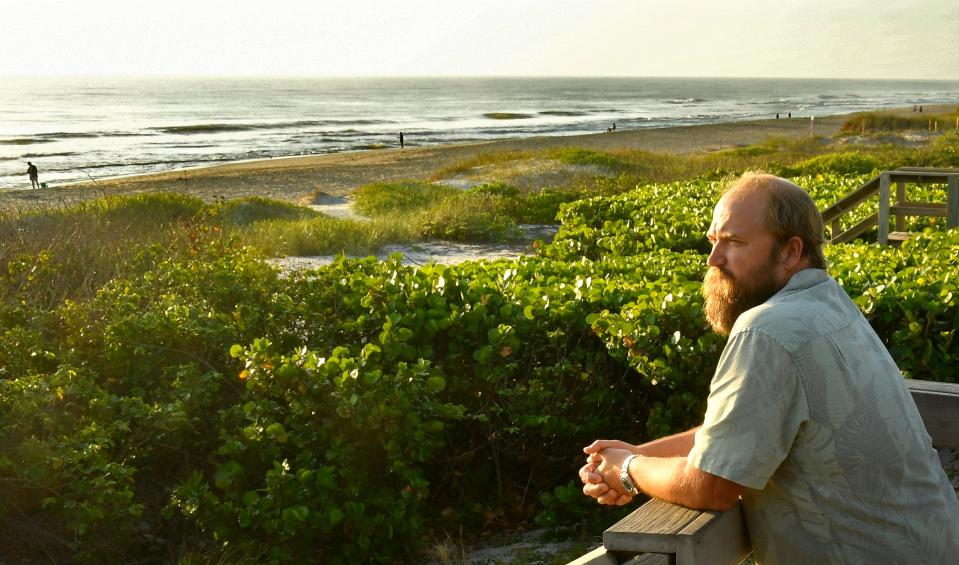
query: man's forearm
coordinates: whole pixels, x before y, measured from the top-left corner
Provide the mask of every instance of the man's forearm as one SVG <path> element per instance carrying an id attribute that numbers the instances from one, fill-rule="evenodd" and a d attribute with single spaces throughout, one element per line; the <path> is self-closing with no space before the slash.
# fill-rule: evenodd
<path id="1" fill-rule="evenodd" d="M 640 456 L 632 459 L 629 466 L 629 474 L 637 488 L 649 495 L 676 504 L 695 509 L 718 510 L 726 510 L 734 505 L 741 491 L 741 487 L 721 478 L 702 471 L 688 464 L 685 456 L 660 457 Z"/>
<path id="2" fill-rule="evenodd" d="M 633 451 L 640 455 L 662 458 L 669 457 L 686 457 L 691 450 L 695 441 L 695 433 L 699 426 L 686 431 L 651 441 L 638 446 Z"/>

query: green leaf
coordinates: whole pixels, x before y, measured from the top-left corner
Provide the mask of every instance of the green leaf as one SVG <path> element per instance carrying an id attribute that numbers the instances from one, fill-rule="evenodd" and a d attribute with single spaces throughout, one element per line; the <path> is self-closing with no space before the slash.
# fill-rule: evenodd
<path id="1" fill-rule="evenodd" d="M 428 389 L 433 392 L 437 392 L 442 391 L 446 387 L 446 383 L 445 379 L 439 376 L 431 376 L 426 381 Z"/>

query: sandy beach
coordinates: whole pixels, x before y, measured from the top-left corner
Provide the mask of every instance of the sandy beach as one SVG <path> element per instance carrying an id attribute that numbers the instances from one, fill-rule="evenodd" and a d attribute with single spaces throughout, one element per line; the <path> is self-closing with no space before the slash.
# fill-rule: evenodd
<path id="1" fill-rule="evenodd" d="M 655 129 L 620 130 L 612 134 L 603 133 L 569 136 L 535 137 L 487 142 L 387 149 L 229 163 L 214 166 L 108 179 L 36 190 L 26 188 L 0 192 L 0 208 L 25 208 L 61 205 L 101 196 L 153 192 L 176 192 L 192 194 L 208 200 L 220 197 L 260 196 L 298 203 L 319 190 L 331 196 L 345 196 L 357 187 L 373 182 L 432 177 L 437 171 L 481 154 L 502 151 L 531 151 L 569 147 L 606 151 L 627 149 L 678 154 L 716 150 L 756 143 L 771 136 L 799 138 L 809 135 L 810 121 L 808 117 L 784 118 Z M 816 118 L 814 134 L 827 137 L 836 133 L 851 114 Z M 953 110 L 952 106 L 927 108 L 927 113 Z M 911 108 L 885 111 L 913 116 Z"/>

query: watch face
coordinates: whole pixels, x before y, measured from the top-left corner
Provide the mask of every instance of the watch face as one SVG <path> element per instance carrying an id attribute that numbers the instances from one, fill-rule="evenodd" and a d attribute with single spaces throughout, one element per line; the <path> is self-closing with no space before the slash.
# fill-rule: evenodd
<path id="1" fill-rule="evenodd" d="M 622 485 L 627 492 L 627 493 L 631 494 L 635 491 L 635 487 L 627 477 L 621 477 L 620 479 Z"/>

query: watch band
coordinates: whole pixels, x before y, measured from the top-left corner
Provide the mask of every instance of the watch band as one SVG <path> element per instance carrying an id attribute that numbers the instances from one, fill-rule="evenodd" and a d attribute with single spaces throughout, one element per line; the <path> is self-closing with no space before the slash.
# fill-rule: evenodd
<path id="1" fill-rule="evenodd" d="M 620 481 L 627 494 L 633 495 L 637 493 L 637 490 L 629 474 L 629 466 L 632 460 L 638 456 L 637 454 L 631 454 L 623 462 L 620 472 Z"/>

